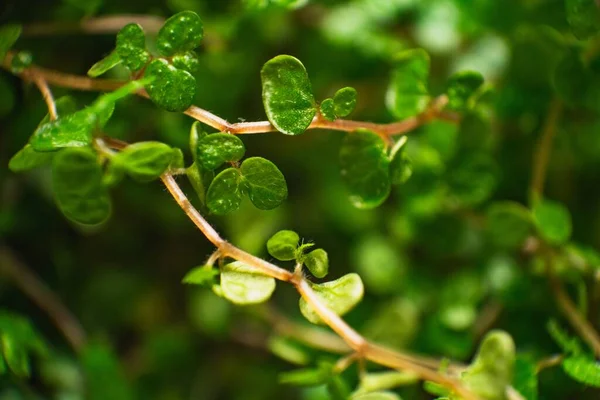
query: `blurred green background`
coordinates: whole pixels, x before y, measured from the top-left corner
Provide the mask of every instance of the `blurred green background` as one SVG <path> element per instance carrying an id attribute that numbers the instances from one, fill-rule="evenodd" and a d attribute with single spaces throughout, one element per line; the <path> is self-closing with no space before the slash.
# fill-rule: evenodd
<path id="1" fill-rule="evenodd" d="M 68 27 L 84 18 L 117 14 L 143 14 L 166 17 L 183 10 L 195 10 L 204 20 L 206 37 L 200 51 L 201 67 L 195 104 L 233 122 L 266 120 L 261 98 L 260 67 L 277 54 L 292 54 L 305 64 L 317 99 L 324 99 L 345 85 L 358 89 L 358 106 L 351 119 L 384 122 L 393 121 L 384 101 L 395 52 L 421 46 L 432 55 L 431 93 L 441 93 L 451 73 L 467 69 L 481 72 L 496 89 L 492 99 L 458 126 L 434 121 L 410 134 L 408 145 L 414 164 L 414 176 L 375 211 L 353 209 L 339 175 L 338 152 L 344 133 L 313 130 L 294 138 L 275 133 L 243 136 L 248 156 L 262 156 L 276 163 L 288 181 L 289 199 L 274 211 L 260 211 L 247 204 L 230 216 L 209 219 L 224 237 L 245 250 L 267 258 L 265 241 L 279 229 L 293 229 L 329 252 L 332 279 L 354 270 L 360 274 L 366 286 L 365 300 L 345 318 L 368 337 L 392 347 L 467 362 L 488 329 L 501 327 L 513 336 L 519 353 L 535 361 L 559 352 L 544 327 L 551 317 L 560 318 L 538 260 L 525 252 L 506 248 L 490 238 L 485 216 L 490 205 L 499 200 L 512 200 L 527 206 L 533 154 L 550 104 L 557 95 L 567 103 L 560 119 L 548 171 L 546 196 L 564 203 L 571 210 L 577 252 L 600 245 L 600 212 L 597 183 L 600 178 L 599 107 L 593 99 L 595 87 L 571 69 L 561 73 L 565 57 L 587 56 L 589 73 L 595 78 L 599 72 L 598 39 L 580 40 L 570 30 L 563 0 L 154 0 L 140 1 L 92 0 L 4 0 L 0 6 L 0 23 L 17 22 L 27 27 L 16 48 L 30 51 L 37 65 L 80 75 L 114 48 L 115 34 L 86 35 L 78 31 L 48 35 L 27 34 L 27 28 L 42 22 Z M 8 159 L 24 145 L 47 110 L 37 88 L 4 71 L 0 75 L 0 228 L 2 248 L 34 270 L 80 320 L 91 342 L 112 350 L 119 361 L 119 371 L 93 372 L 102 362 L 84 368 L 49 318 L 6 278 L 0 275 L 0 303 L 3 309 L 26 316 L 49 345 L 50 355 L 34 358 L 32 379 L 0 378 L 0 399 L 52 398 L 71 399 L 327 399 L 324 388 L 303 389 L 278 384 L 278 373 L 296 368 L 269 350 L 269 340 L 276 334 L 265 316 L 274 312 L 300 324 L 306 324 L 297 309 L 298 294 L 290 287 L 280 283 L 268 307 L 235 307 L 207 290 L 183 285 L 181 279 L 189 269 L 202 264 L 213 250 L 159 183 L 140 184 L 128 179 L 112 191 L 113 215 L 105 225 L 85 230 L 68 222 L 55 207 L 47 168 L 18 176 L 7 169 Z M 130 97 L 120 103 L 105 130 L 109 135 L 129 141 L 157 140 L 186 149 L 192 119 L 183 115 L 161 111 L 145 99 Z M 565 261 L 561 276 L 587 305 L 591 323 L 599 325 L 600 293 L 593 268 L 572 268 Z M 571 380 L 557 367 L 540 373 L 540 399 L 595 399 L 600 394 Z M 82 108 L 98 95 L 56 88 L 54 95 L 73 94 Z M 406 399 L 430 398 L 417 383 L 397 391 Z M 86 374 L 98 373 L 96 391 L 90 394 L 82 383 Z M 302 347 L 311 359 L 333 356 Z M 115 69 L 110 77 L 126 80 L 126 70 Z M 349 383 L 356 383 L 356 370 L 344 374 Z M 179 181 L 192 198 L 193 192 L 182 177 Z"/>

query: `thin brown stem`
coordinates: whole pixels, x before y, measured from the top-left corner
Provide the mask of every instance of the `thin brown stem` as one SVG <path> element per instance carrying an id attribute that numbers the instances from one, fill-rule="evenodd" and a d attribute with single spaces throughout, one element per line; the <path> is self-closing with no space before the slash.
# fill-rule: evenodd
<path id="1" fill-rule="evenodd" d="M 32 80 L 36 85 L 40 91 L 47 106 L 50 118 L 50 120 L 56 120 L 58 117 L 55 101 L 51 91 L 47 83 L 41 76 L 37 75 L 32 75 Z"/>
<path id="2" fill-rule="evenodd" d="M 536 201 L 540 199 L 543 193 L 547 169 L 557 124 L 563 109 L 563 104 L 556 98 L 551 101 L 540 139 L 534 156 L 532 178 L 530 188 L 530 194 L 532 201 Z"/>
<path id="3" fill-rule="evenodd" d="M 130 23 L 136 23 L 142 26 L 147 33 L 156 33 L 162 26 L 164 22 L 164 18 L 147 15 L 124 14 L 120 15 L 106 16 L 84 19 L 74 23 L 68 23 L 64 22 L 56 23 L 35 23 L 23 26 L 23 34 L 27 36 L 44 36 L 62 34 L 82 33 L 85 34 L 109 34 L 117 32 L 124 26 Z"/>
<path id="4" fill-rule="evenodd" d="M 0 244 L 0 270 L 14 281 L 15 285 L 41 309 L 45 312 L 64 336 L 73 349 L 77 352 L 81 351 L 86 341 L 86 335 L 81 325 L 61 301 L 43 282 L 39 277 L 22 262 L 18 258 L 8 247 Z"/>

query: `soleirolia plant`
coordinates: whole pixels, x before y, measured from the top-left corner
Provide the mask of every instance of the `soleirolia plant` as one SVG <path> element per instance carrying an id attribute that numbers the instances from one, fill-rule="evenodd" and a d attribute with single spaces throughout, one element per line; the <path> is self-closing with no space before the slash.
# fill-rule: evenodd
<path id="1" fill-rule="evenodd" d="M 0 6 L 0 158 L 4 167 L 0 171 L 0 399 L 187 399 L 410 400 L 414 399 L 481 400 L 599 399 L 600 390 L 600 188 L 600 1 L 590 0 L 162 0 L 119 2 L 111 0 L 8 1 Z"/>

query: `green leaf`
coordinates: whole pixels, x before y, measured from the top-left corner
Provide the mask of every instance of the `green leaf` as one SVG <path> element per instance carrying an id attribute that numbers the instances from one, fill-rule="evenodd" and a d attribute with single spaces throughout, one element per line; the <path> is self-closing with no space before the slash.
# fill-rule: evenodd
<path id="1" fill-rule="evenodd" d="M 221 286 L 224 297 L 236 304 L 244 305 L 261 303 L 267 301 L 271 296 L 275 288 L 275 279 L 261 273 L 254 268 L 238 261 L 224 265 L 221 271 Z"/>
<path id="2" fill-rule="evenodd" d="M 338 315 L 342 316 L 351 310 L 362 298 L 364 291 L 363 283 L 359 275 L 355 273 L 349 273 L 336 280 L 320 284 L 311 284 L 312 288 L 323 303 L 326 306 Z M 317 324 L 322 324 L 324 323 L 318 315 L 308 303 L 302 297 L 299 302 L 301 313 L 311 322 Z"/>
<path id="3" fill-rule="evenodd" d="M 532 212 L 534 222 L 542 238 L 552 244 L 556 245 L 566 243 L 570 238 L 572 230 L 571 216 L 567 208 L 562 204 L 558 202 L 543 199 L 534 205 Z"/>
<path id="4" fill-rule="evenodd" d="M 290 135 L 297 135 L 303 133 L 311 123 L 316 113 L 316 105 L 308 75 L 304 66 L 298 59 L 288 55 L 280 55 L 268 61 L 261 70 L 262 90 L 263 103 L 268 119 L 278 131 Z"/>
<path id="5" fill-rule="evenodd" d="M 390 162 L 389 168 L 390 172 L 390 180 L 393 185 L 397 185 L 402 184 L 408 181 L 412 175 L 413 171 L 413 166 L 411 158 L 409 157 L 404 147 L 394 154 Z"/>
<path id="6" fill-rule="evenodd" d="M 513 250 L 521 247 L 531 231 L 532 224 L 530 211 L 527 208 L 515 202 L 507 201 L 500 201 L 492 204 L 487 211 L 487 230 L 492 241 L 498 248 Z"/>
<path id="7" fill-rule="evenodd" d="M 328 255 L 326 251 L 322 249 L 316 249 L 311 252 L 304 257 L 304 262 L 306 266 L 313 275 L 317 278 L 324 278 L 328 273 L 329 264 Z"/>
<path id="8" fill-rule="evenodd" d="M 297 365 L 307 365 L 311 359 L 309 352 L 305 349 L 299 346 L 297 342 L 282 336 L 271 336 L 267 343 L 268 349 L 275 355 L 284 360 Z"/>
<path id="9" fill-rule="evenodd" d="M 212 286 L 215 282 L 214 278 L 220 274 L 218 270 L 207 265 L 194 268 L 187 273 L 182 280 L 183 283 L 189 284 L 193 284 L 208 287 Z"/>
<path id="10" fill-rule="evenodd" d="M 189 11 L 184 11 L 169 17 L 159 31 L 156 43 L 159 53 L 165 56 L 170 56 L 176 53 L 188 51 L 192 50 L 199 46 L 203 37 L 203 24 L 200 18 L 195 12 Z"/>
<path id="11" fill-rule="evenodd" d="M 581 355 L 577 355 L 565 359 L 562 363 L 563 370 L 571 377 L 578 382 L 595 387 L 600 387 L 600 364 L 590 356 Z"/>
<path id="12" fill-rule="evenodd" d="M 513 380 L 513 387 L 523 396 L 525 400 L 538 400 L 538 383 L 536 365 L 528 360 L 517 356 L 515 364 L 515 370 Z"/>
<path id="13" fill-rule="evenodd" d="M 333 99 L 329 98 L 328 98 L 324 100 L 323 100 L 320 105 L 320 112 L 323 117 L 327 120 L 329 121 L 333 121 L 336 119 L 335 108 L 335 104 Z"/>
<path id="14" fill-rule="evenodd" d="M 349 400 L 401 400 L 399 396 L 393 392 L 381 391 L 376 391 L 378 392 L 373 392 L 355 395 L 351 396 Z"/>
<path id="15" fill-rule="evenodd" d="M 126 25 L 118 32 L 116 42 L 116 51 L 123 62 L 131 71 L 140 71 L 150 60 L 150 54 L 146 51 L 145 35 L 141 26 L 135 23 L 131 23 Z"/>
<path id="16" fill-rule="evenodd" d="M 119 165 L 130 176 L 134 179 L 141 182 L 149 182 L 161 176 L 169 167 L 173 159 L 173 149 L 164 143 L 149 141 L 136 143 L 128 146 L 123 150 L 112 157 L 111 162 Z"/>
<path id="17" fill-rule="evenodd" d="M 448 108 L 455 111 L 464 111 L 473 108 L 476 95 L 476 91 L 483 85 L 484 81 L 483 77 L 479 72 L 466 71 L 453 74 L 449 79 L 446 90 L 448 97 Z"/>
<path id="18" fill-rule="evenodd" d="M 31 147 L 36 151 L 55 151 L 61 148 L 70 147 L 82 147 L 89 146 L 92 141 L 92 131 L 98 121 L 97 115 L 88 109 L 84 109 L 69 115 L 62 116 L 55 120 L 41 125 L 37 128 L 30 140 Z"/>
<path id="19" fill-rule="evenodd" d="M 498 168 L 493 158 L 487 153 L 482 152 L 469 155 L 461 158 L 456 167 L 450 171 L 450 175 L 448 179 L 451 193 L 457 202 L 465 206 L 474 206 L 480 204 L 489 198 L 496 187 L 498 179 Z"/>
<path id="20" fill-rule="evenodd" d="M 267 242 L 267 249 L 270 255 L 281 261 L 285 261 L 294 260 L 296 257 L 296 252 L 300 239 L 299 235 L 295 232 L 290 230 L 281 230 L 272 236 Z"/>
<path id="21" fill-rule="evenodd" d="M 25 69 L 30 67 L 33 61 L 33 55 L 28 51 L 20 51 L 14 55 L 11 61 L 10 69 L 12 73 L 18 74 L 24 71 Z"/>
<path id="22" fill-rule="evenodd" d="M 20 36 L 22 31 L 21 25 L 13 24 L 9 24 L 0 26 L 0 61 L 4 60 L 8 51 L 9 51 Z"/>
<path id="23" fill-rule="evenodd" d="M 3 370 L 7 368 L 18 377 L 28 377 L 31 371 L 29 359 L 31 355 L 35 355 L 45 357 L 49 354 L 47 345 L 41 336 L 35 330 L 28 319 L 21 316 L 3 311 L 0 311 L 0 349 L 1 353 L 0 358 Z"/>
<path id="24" fill-rule="evenodd" d="M 172 148 L 171 150 L 172 156 L 170 164 L 168 169 L 172 170 L 183 169 L 184 169 L 185 165 L 185 160 L 184 155 L 182 150 L 178 148 Z"/>
<path id="25" fill-rule="evenodd" d="M 475 394 L 486 400 L 505 400 L 507 387 L 511 384 L 514 371 L 515 357 L 515 345 L 510 335 L 502 331 L 491 331 L 484 337 L 473 362 L 462 375 L 461 379 L 464 383 L 466 388 L 470 390 Z"/>
<path id="26" fill-rule="evenodd" d="M 573 33 L 579 38 L 584 39 L 596 34 L 600 29 L 600 6 L 597 1 L 591 0 L 565 0 L 567 20 L 572 29 Z"/>
<path id="27" fill-rule="evenodd" d="M 242 197 L 241 183 L 242 177 L 238 169 L 230 168 L 219 173 L 211 183 L 206 196 L 206 205 L 211 212 L 218 215 L 223 215 L 234 211 L 238 209 L 241 203 Z"/>
<path id="28" fill-rule="evenodd" d="M 60 117 L 63 115 L 74 114 L 77 110 L 77 105 L 74 98 L 70 96 L 63 96 L 55 100 L 55 104 L 58 117 Z M 38 125 L 38 127 L 51 121 L 50 113 L 47 113 Z"/>
<path id="29" fill-rule="evenodd" d="M 205 170 L 194 162 L 191 166 L 186 169 L 186 174 L 192 186 L 196 192 L 200 200 L 204 204 L 206 201 L 206 194 L 207 190 L 214 178 L 214 172 Z"/>
<path id="30" fill-rule="evenodd" d="M 349 87 L 345 87 L 340 89 L 335 93 L 333 98 L 335 111 L 335 115 L 338 117 L 344 117 L 349 115 L 355 109 L 357 101 L 357 92 L 355 88 Z"/>
<path id="31" fill-rule="evenodd" d="M 424 111 L 428 106 L 430 99 L 428 88 L 428 83 L 430 59 L 428 54 L 422 49 L 405 50 L 394 57 L 394 68 L 392 72 L 392 79 L 386 95 L 386 103 L 389 110 L 396 118 L 401 119 L 416 115 Z"/>
<path id="32" fill-rule="evenodd" d="M 54 153 L 46 152 L 36 152 L 29 143 L 27 145 L 14 155 L 10 160 L 8 165 L 10 170 L 14 172 L 21 172 L 30 170 L 50 163 L 53 159 Z"/>
<path id="33" fill-rule="evenodd" d="M 118 359 L 114 353 L 108 346 L 100 344 L 93 343 L 87 345 L 80 356 L 86 380 L 86 393 L 85 398 L 92 400 L 132 400 L 134 397 L 130 385 L 120 364 Z"/>
<path id="34" fill-rule="evenodd" d="M 372 392 L 392 389 L 396 387 L 409 385 L 419 381 L 419 376 L 413 372 L 397 371 L 384 371 L 382 372 L 375 372 L 364 374 L 361 378 L 359 387 L 355 395 L 364 394 Z"/>
<path id="35" fill-rule="evenodd" d="M 103 74 L 123 62 L 122 58 L 116 50 L 114 50 L 108 55 L 96 63 L 88 70 L 87 75 L 93 78 L 97 77 Z"/>
<path id="36" fill-rule="evenodd" d="M 110 214 L 111 204 L 106 188 L 102 185 L 102 170 L 97 161 L 97 154 L 89 148 L 70 148 L 57 153 L 54 158 L 52 166 L 52 182 L 55 195 L 59 208 L 67 218 L 82 224 L 98 224 L 106 220 Z"/>
<path id="37" fill-rule="evenodd" d="M 199 141 L 208 134 L 202 129 L 202 125 L 199 121 L 195 121 L 192 125 L 190 130 L 189 143 L 190 150 L 192 154 L 194 161 L 197 157 L 196 151 Z"/>
<path id="38" fill-rule="evenodd" d="M 193 51 L 189 51 L 184 53 L 179 53 L 172 57 L 172 62 L 175 67 L 189 72 L 192 74 L 199 72 L 200 68 L 200 61 L 197 54 Z"/>
<path id="39" fill-rule="evenodd" d="M 341 147 L 340 152 L 341 175 L 350 192 L 350 200 L 357 208 L 373 208 L 383 203 L 388 196 L 391 188 L 390 171 L 390 162 L 387 156 L 385 143 L 381 137 L 367 130 L 360 129 L 346 135 Z"/>
<path id="40" fill-rule="evenodd" d="M 324 384 L 329 380 L 332 375 L 332 366 L 327 363 L 320 363 L 318 368 L 302 369 L 294 370 L 289 372 L 281 373 L 279 376 L 279 382 L 283 384 L 288 384 L 298 386 L 315 386 Z"/>
<path id="41" fill-rule="evenodd" d="M 29 377 L 31 373 L 31 369 L 26 349 L 18 342 L 18 338 L 7 334 L 0 335 L 0 343 L 4 359 L 9 369 L 16 375 L 22 377 Z"/>
<path id="42" fill-rule="evenodd" d="M 269 210 L 277 207 L 286 199 L 288 194 L 287 185 L 284 177 L 280 170 L 272 162 L 260 157 L 254 157 L 244 160 L 241 166 L 241 172 L 243 176 L 245 185 L 248 191 L 249 198 L 256 207 L 262 210 Z"/>
<path id="43" fill-rule="evenodd" d="M 245 147 L 242 141 L 235 135 L 224 133 L 215 133 L 203 137 L 198 141 L 196 149 L 196 162 L 207 170 L 213 170 L 219 167 L 226 162 L 237 162 L 245 155 Z"/>
<path id="44" fill-rule="evenodd" d="M 154 78 L 153 80 L 146 88 L 151 99 L 160 107 L 168 111 L 177 112 L 184 111 L 192 105 L 196 91 L 196 81 L 192 75 L 188 72 L 171 66 L 167 61 L 160 59 L 156 59 L 149 63 L 146 69 L 144 76 Z"/>

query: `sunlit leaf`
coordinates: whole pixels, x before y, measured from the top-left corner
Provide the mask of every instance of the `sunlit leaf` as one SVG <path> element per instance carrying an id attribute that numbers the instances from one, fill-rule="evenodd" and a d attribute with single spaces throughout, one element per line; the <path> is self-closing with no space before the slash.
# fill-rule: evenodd
<path id="1" fill-rule="evenodd" d="M 577 356 L 572 356 L 565 359 L 562 364 L 563 370 L 570 376 L 577 381 L 590 386 L 596 387 L 600 387 L 600 364 L 590 356 L 579 355 Z"/>
<path id="2" fill-rule="evenodd" d="M 355 88 L 349 87 L 344 87 L 336 92 L 333 98 L 335 115 L 338 117 L 345 117 L 349 115 L 355 109 L 357 101 L 357 92 Z"/>
<path id="3" fill-rule="evenodd" d="M 183 283 L 209 287 L 214 283 L 214 278 L 219 275 L 219 270 L 210 266 L 200 266 L 195 268 L 194 268 L 187 273 L 182 280 Z"/>
<path id="4" fill-rule="evenodd" d="M 224 297 L 236 304 L 244 305 L 261 303 L 268 300 L 275 289 L 275 280 L 261 273 L 254 268 L 238 261 L 227 264 L 221 269 L 221 286 Z"/>
<path id="5" fill-rule="evenodd" d="M 288 230 L 281 230 L 272 236 L 267 242 L 267 248 L 270 255 L 282 261 L 288 261 L 296 258 L 296 252 L 300 239 L 299 235 L 296 232 Z"/>
<path id="6" fill-rule="evenodd" d="M 393 392 L 379 391 L 367 393 L 350 396 L 350 400 L 401 400 L 399 396 Z"/>
<path id="7" fill-rule="evenodd" d="M 150 54 L 146 51 L 145 35 L 142 28 L 139 24 L 131 23 L 126 25 L 118 32 L 116 42 L 116 52 L 125 65 L 132 71 L 137 71 L 143 68 L 150 60 Z"/>
<path id="8" fill-rule="evenodd" d="M 172 61 L 173 64 L 176 68 L 184 70 L 194 74 L 198 72 L 200 68 L 200 61 L 197 54 L 192 51 L 188 51 L 183 53 L 179 53 L 173 56 Z"/>
<path id="9" fill-rule="evenodd" d="M 88 70 L 87 75 L 93 78 L 97 77 L 103 74 L 118 65 L 123 61 L 117 50 L 113 51 L 101 60 L 97 62 Z"/>
<path id="10" fill-rule="evenodd" d="M 326 251 L 322 249 L 316 249 L 307 254 L 304 258 L 304 262 L 306 266 L 312 274 L 317 278 L 323 278 L 327 275 L 329 268 L 329 264 L 328 255 Z"/>
<path id="11" fill-rule="evenodd" d="M 150 98 L 160 107 L 168 111 L 177 112 L 183 111 L 192 105 L 196 91 L 196 82 L 193 76 L 188 72 L 171 66 L 167 61 L 160 59 L 156 59 L 149 63 L 146 69 L 144 76 L 154 78 L 152 82 L 146 86 Z"/>

